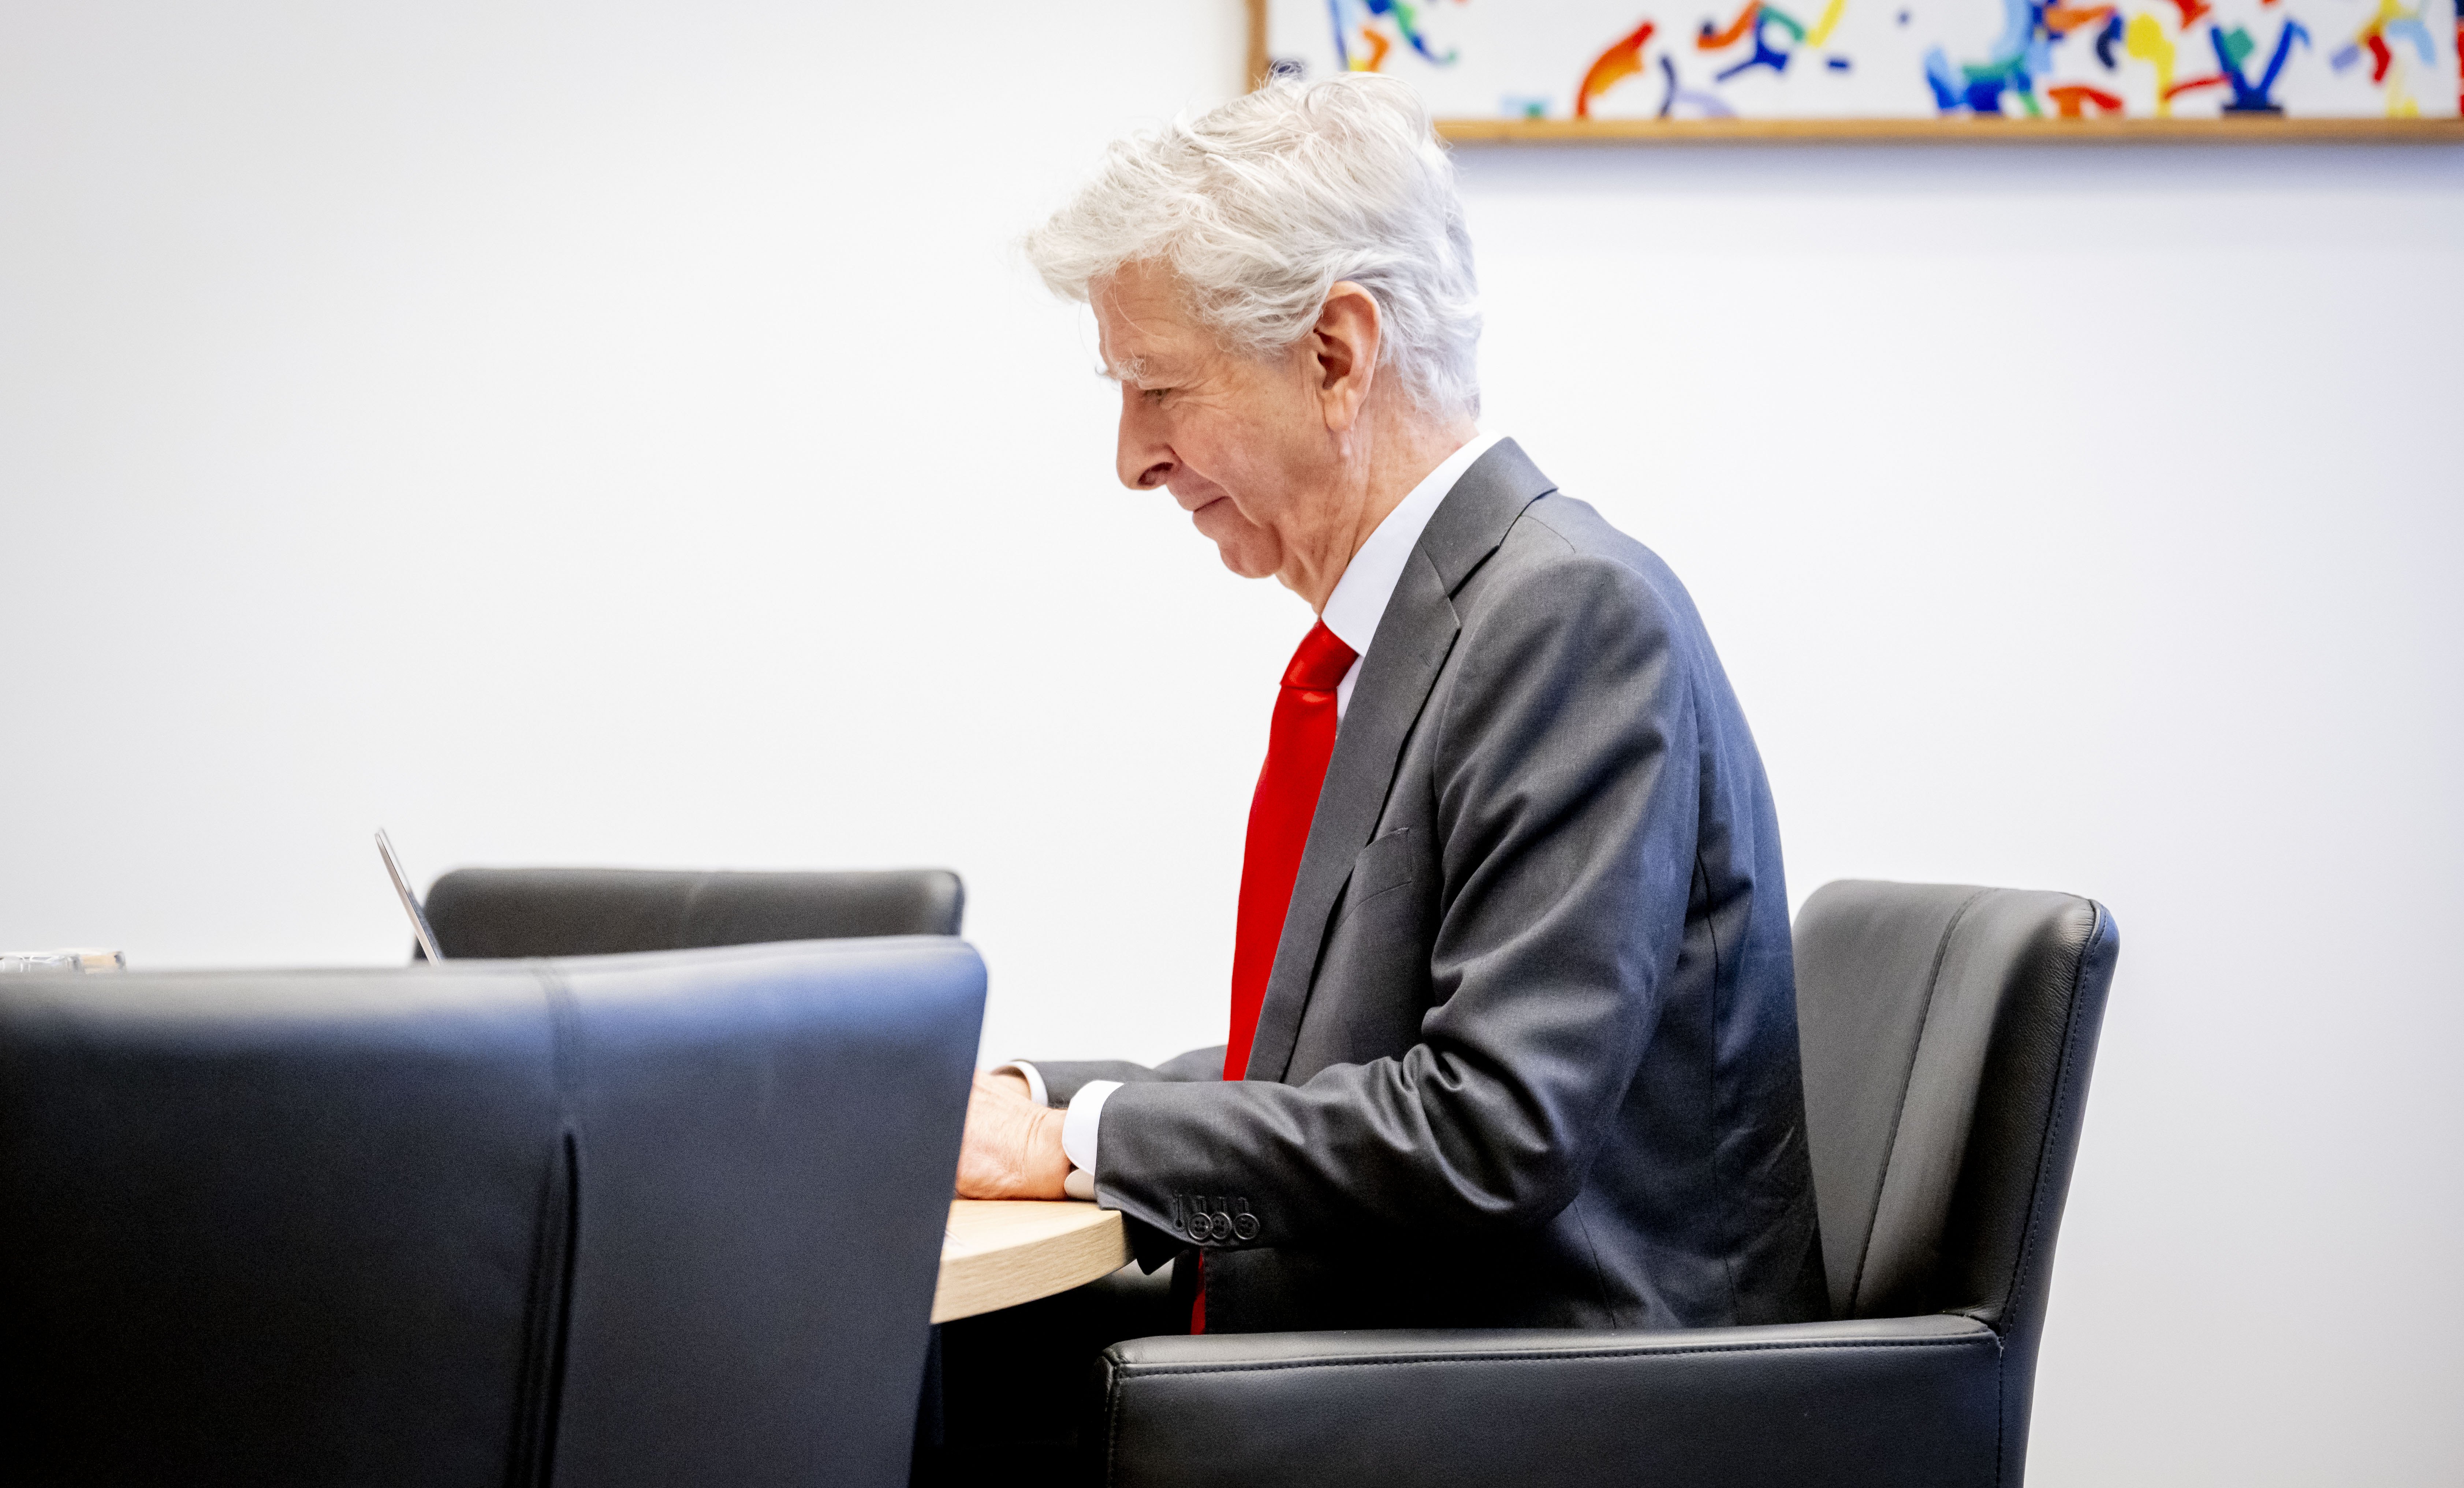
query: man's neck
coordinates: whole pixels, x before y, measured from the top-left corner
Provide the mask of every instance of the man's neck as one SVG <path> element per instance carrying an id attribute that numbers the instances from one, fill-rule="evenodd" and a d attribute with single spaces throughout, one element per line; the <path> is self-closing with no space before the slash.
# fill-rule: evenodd
<path id="1" fill-rule="evenodd" d="M 1365 421 L 1356 438 L 1364 445 L 1355 467 L 1330 496 L 1331 511 L 1315 530 L 1287 545 L 1287 560 L 1275 577 L 1321 614 L 1353 557 L 1386 518 L 1439 465 L 1476 435 L 1476 426 L 1467 418 L 1434 420 L 1405 415 Z"/>

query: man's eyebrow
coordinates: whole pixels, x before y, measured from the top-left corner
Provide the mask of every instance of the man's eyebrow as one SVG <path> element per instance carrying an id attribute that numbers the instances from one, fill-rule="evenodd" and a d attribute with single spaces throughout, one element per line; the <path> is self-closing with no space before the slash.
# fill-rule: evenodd
<path id="1" fill-rule="evenodd" d="M 1104 364 L 1099 370 L 1099 375 L 1113 381 L 1133 383 L 1144 380 L 1152 370 L 1143 358 L 1131 357 Z"/>

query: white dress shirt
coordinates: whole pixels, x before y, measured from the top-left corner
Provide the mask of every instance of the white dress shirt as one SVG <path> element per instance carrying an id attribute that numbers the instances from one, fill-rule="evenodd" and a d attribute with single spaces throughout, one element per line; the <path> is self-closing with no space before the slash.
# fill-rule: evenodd
<path id="1" fill-rule="evenodd" d="M 1463 474 L 1505 436 L 1501 434 L 1476 434 L 1428 474 L 1385 516 L 1351 559 L 1321 612 L 1320 621 L 1356 655 L 1335 691 L 1338 728 L 1392 594 L 1429 520 Z M 1064 1119 L 1063 1146 L 1074 1168 L 1064 1186 L 1070 1197 L 1092 1199 L 1101 1107 L 1119 1082 L 1090 1081 L 1072 1099 Z M 1016 1073 L 1025 1081 L 1035 1105 L 1049 1105 L 1047 1089 L 1039 1071 L 1027 1061 L 1014 1061 L 995 1071 Z"/>

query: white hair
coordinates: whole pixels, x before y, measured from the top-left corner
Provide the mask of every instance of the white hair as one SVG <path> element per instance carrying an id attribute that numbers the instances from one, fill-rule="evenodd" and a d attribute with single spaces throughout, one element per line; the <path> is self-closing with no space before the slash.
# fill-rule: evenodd
<path id="1" fill-rule="evenodd" d="M 1452 165 L 1422 104 L 1405 84 L 1375 74 L 1349 74 L 1309 84 L 1279 78 L 1205 115 L 1115 142 L 1096 175 L 1023 242 L 1029 260 L 1056 295 L 1084 302 L 1096 282 L 1135 262 L 1168 267 L 1185 290 L 1191 311 L 1232 350 L 1258 357 L 1288 348 L 1309 333 L 1334 283 L 1352 281 L 1371 294 L 1380 312 L 1380 368 L 1391 370 L 1415 405 L 1433 414 L 1477 413 L 1476 348 L 1482 321 L 1470 242 Z"/>

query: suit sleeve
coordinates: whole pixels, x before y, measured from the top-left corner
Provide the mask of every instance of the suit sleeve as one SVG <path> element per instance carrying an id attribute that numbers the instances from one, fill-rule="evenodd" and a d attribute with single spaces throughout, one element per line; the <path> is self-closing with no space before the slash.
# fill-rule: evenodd
<path id="1" fill-rule="evenodd" d="M 1044 1080 L 1048 1105 L 1065 1107 L 1088 1083 L 1100 1080 L 1131 1083 L 1220 1081 L 1226 1047 L 1218 1045 L 1185 1052 L 1154 1068 L 1124 1061 L 1031 1061 Z"/>
<path id="2" fill-rule="evenodd" d="M 1416 1044 L 1398 1056 L 1326 1068 L 1303 1083 L 1134 1084 L 1114 1092 L 1102 1110 L 1097 1197 L 1149 1223 L 1172 1229 L 1178 1196 L 1243 1193 L 1261 1223 L 1234 1245 L 1304 1243 L 1391 1231 L 1416 1236 L 1515 1229 L 1545 1222 L 1574 1197 L 1652 1037 L 1683 932 L 1698 825 L 1697 716 L 1666 604 L 1637 572 L 1571 551 L 1488 596 L 1455 643 L 1452 684 L 1431 698 L 1433 802 L 1441 877 L 1430 953 L 1434 997 Z"/>

